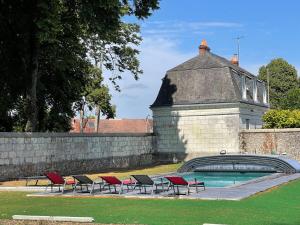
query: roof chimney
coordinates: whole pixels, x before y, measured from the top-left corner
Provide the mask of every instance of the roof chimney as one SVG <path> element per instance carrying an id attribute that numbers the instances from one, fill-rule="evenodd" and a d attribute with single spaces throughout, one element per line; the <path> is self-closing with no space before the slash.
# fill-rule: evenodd
<path id="1" fill-rule="evenodd" d="M 206 51 L 210 51 L 210 49 L 207 44 L 207 42 L 204 38 L 201 42 L 200 46 L 199 47 L 199 53 L 200 55 L 204 55 Z"/>
<path id="2" fill-rule="evenodd" d="M 238 54 L 234 54 L 231 59 L 231 63 L 235 65 L 239 66 L 239 61 L 237 55 Z"/>

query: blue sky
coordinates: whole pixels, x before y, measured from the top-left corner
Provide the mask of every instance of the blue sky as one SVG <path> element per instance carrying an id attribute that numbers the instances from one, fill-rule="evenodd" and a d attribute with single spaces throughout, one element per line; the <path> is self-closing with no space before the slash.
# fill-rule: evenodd
<path id="1" fill-rule="evenodd" d="M 299 54 L 300 50 L 300 31 L 299 27 L 300 17 L 300 1 L 295 0 L 277 1 L 266 0 L 236 1 L 212 0 L 208 1 L 196 0 L 162 0 L 159 9 L 147 20 L 139 22 L 143 39 L 143 43 L 139 46 L 141 66 L 144 72 L 139 80 L 135 81 L 131 75 L 127 73 L 123 74 L 123 79 L 119 82 L 122 91 L 119 93 L 112 90 L 113 102 L 117 107 L 117 118 L 145 118 L 152 115 L 149 107 L 155 99 L 166 71 L 198 54 L 198 47 L 202 39 L 206 39 L 211 51 L 226 58 L 230 58 L 236 51 L 236 42 L 234 38 L 238 36 L 244 37 L 240 42 L 240 66 L 256 75 L 260 66 L 267 64 L 271 59 L 279 57 L 283 58 L 300 70 Z"/>

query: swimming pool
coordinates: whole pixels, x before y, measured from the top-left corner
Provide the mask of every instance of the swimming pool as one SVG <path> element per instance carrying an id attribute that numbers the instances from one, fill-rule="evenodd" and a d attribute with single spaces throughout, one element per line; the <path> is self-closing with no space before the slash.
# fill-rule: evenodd
<path id="1" fill-rule="evenodd" d="M 183 176 L 187 181 L 194 180 L 195 177 L 198 181 L 204 181 L 206 186 L 209 187 L 224 187 L 243 183 L 250 180 L 259 178 L 265 176 L 269 175 L 272 173 L 262 172 L 192 172 L 188 173 L 184 173 L 179 175 Z"/>

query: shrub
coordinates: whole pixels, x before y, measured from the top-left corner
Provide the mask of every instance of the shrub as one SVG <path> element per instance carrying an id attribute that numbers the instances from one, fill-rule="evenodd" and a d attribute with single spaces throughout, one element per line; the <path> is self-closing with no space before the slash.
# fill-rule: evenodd
<path id="1" fill-rule="evenodd" d="M 264 124 L 263 128 L 300 128 L 300 110 L 270 110 L 263 116 L 263 120 Z"/>

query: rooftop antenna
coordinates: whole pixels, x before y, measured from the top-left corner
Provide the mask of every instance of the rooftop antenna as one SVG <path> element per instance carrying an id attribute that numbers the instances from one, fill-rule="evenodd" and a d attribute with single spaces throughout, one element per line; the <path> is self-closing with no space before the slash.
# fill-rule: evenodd
<path id="1" fill-rule="evenodd" d="M 240 39 L 243 39 L 245 37 L 243 36 L 238 36 L 234 38 L 236 40 L 237 48 L 237 54 L 238 62 L 240 62 Z"/>

